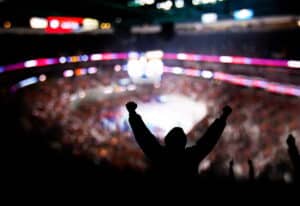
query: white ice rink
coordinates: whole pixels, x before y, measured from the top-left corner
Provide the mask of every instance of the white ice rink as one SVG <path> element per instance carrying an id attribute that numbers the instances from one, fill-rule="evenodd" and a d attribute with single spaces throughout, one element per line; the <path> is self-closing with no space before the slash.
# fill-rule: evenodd
<path id="1" fill-rule="evenodd" d="M 160 98 L 163 101 L 159 102 L 155 102 L 145 103 L 138 102 L 138 107 L 137 111 L 142 117 L 146 124 L 151 130 L 152 132 L 160 138 L 164 137 L 172 128 L 177 126 L 183 128 L 186 133 L 190 131 L 196 123 L 200 121 L 206 116 L 207 112 L 206 106 L 204 102 L 198 102 L 186 96 L 173 94 L 171 95 L 165 95 Z M 128 117 L 127 111 L 123 110 L 125 116 Z M 158 127 L 160 129 L 154 129 Z"/>

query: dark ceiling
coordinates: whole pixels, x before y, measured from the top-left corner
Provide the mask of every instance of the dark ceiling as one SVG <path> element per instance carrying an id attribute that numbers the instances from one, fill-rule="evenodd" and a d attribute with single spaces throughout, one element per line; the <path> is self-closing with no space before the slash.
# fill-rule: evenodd
<path id="1" fill-rule="evenodd" d="M 253 8 L 256 16 L 276 15 L 299 14 L 300 10 L 296 0 L 224 0 L 214 5 L 196 6 L 192 5 L 192 0 L 185 0 L 185 7 L 180 9 L 174 8 L 169 11 L 164 11 L 156 9 L 155 5 L 136 7 L 129 7 L 127 3 L 131 0 L 44 0 L 28 0 L 24 1 L 14 0 L 0 0 L 0 19 L 2 20 L 8 19 L 11 21 L 15 21 L 18 25 L 28 24 L 28 17 L 35 16 L 48 16 L 52 15 L 73 16 L 93 17 L 98 19 L 101 21 L 109 21 L 115 23 L 118 18 L 120 24 L 126 25 L 152 23 L 192 21 L 200 21 L 201 13 L 210 12 L 217 12 L 220 18 L 230 18 L 234 10 L 244 8 Z M 156 2 L 163 1 L 161 0 L 156 0 Z"/>

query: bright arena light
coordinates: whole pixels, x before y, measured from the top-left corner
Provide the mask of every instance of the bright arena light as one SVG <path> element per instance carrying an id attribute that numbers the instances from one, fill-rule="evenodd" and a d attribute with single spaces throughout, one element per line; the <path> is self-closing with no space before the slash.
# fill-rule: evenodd
<path id="1" fill-rule="evenodd" d="M 218 1 L 216 0 L 200 0 L 200 3 L 205 4 L 214 4 Z"/>
<path id="2" fill-rule="evenodd" d="M 95 19 L 89 18 L 84 18 L 83 21 L 82 30 L 87 31 L 94 30 L 99 28 L 99 21 Z"/>
<path id="3" fill-rule="evenodd" d="M 126 67 L 128 74 L 133 82 L 136 83 L 142 84 L 153 83 L 158 83 L 161 79 L 161 75 L 163 74 L 164 70 L 164 66 L 163 62 L 161 58 L 163 55 L 162 51 L 151 51 L 144 54 L 143 54 L 138 58 L 136 58 L 138 54 L 136 53 L 130 53 L 129 56 L 131 57 L 128 61 Z"/>
<path id="4" fill-rule="evenodd" d="M 296 68 L 300 68 L 300 61 L 291 60 L 289 61 L 288 61 L 287 65 L 288 63 L 288 67 Z"/>
<path id="5" fill-rule="evenodd" d="M 201 0 L 192 0 L 192 4 L 196 6 L 200 4 L 201 2 Z"/>
<path id="6" fill-rule="evenodd" d="M 204 13 L 206 14 L 202 14 L 201 19 L 201 20 L 203 24 L 207 24 L 216 22 L 218 17 L 216 13 Z"/>
<path id="7" fill-rule="evenodd" d="M 114 66 L 115 73 L 116 72 L 122 71 L 120 70 L 122 69 L 121 65 L 118 64 Z"/>
<path id="8" fill-rule="evenodd" d="M 51 20 L 49 24 L 50 26 L 50 28 L 55 29 L 57 29 L 58 28 L 60 24 L 58 20 L 54 19 L 52 20 Z"/>
<path id="9" fill-rule="evenodd" d="M 61 28 L 64 29 L 78 30 L 80 27 L 78 22 L 61 22 Z"/>
<path id="10" fill-rule="evenodd" d="M 142 65 L 140 61 L 141 60 L 134 59 L 132 59 L 128 61 L 127 66 L 127 71 L 130 77 L 133 78 L 138 78 L 142 77 L 143 73 L 143 70 Z"/>
<path id="11" fill-rule="evenodd" d="M 213 72 L 212 72 L 208 70 L 204 70 L 201 72 L 201 76 L 206 79 L 211 79 L 213 76 Z"/>
<path id="12" fill-rule="evenodd" d="M 186 60 L 187 59 L 187 55 L 183 53 L 178 53 L 177 55 L 177 59 L 180 60 Z"/>
<path id="13" fill-rule="evenodd" d="M 44 29 L 46 28 L 48 24 L 47 19 L 38 17 L 34 17 L 30 18 L 30 24 L 31 28 L 36 29 Z"/>
<path id="14" fill-rule="evenodd" d="M 89 60 L 89 56 L 87 55 L 81 55 L 80 58 L 80 60 L 85 62 Z"/>
<path id="15" fill-rule="evenodd" d="M 230 56 L 220 56 L 220 62 L 225 63 L 232 63 L 233 62 L 233 58 Z"/>
<path id="16" fill-rule="evenodd" d="M 63 64 L 67 62 L 67 58 L 62 56 L 62 57 L 59 58 L 59 63 Z"/>
<path id="17" fill-rule="evenodd" d="M 252 18 L 254 14 L 253 10 L 249 9 L 242 9 L 240 10 L 234 11 L 234 14 L 233 12 L 234 19 L 239 20 L 247 20 Z"/>
<path id="18" fill-rule="evenodd" d="M 178 8 L 183 8 L 185 3 L 184 0 L 175 0 L 175 7 Z"/>
<path id="19" fill-rule="evenodd" d="M 41 74 L 39 77 L 39 81 L 42 82 L 46 81 L 47 78 L 45 74 Z"/>
<path id="20" fill-rule="evenodd" d="M 163 73 L 164 65 L 161 59 L 152 59 L 154 60 L 149 60 L 146 67 L 146 76 L 150 77 L 149 78 L 153 77 L 154 78 L 160 78 Z"/>
<path id="21" fill-rule="evenodd" d="M 12 25 L 11 21 L 6 21 L 3 23 L 3 27 L 6 29 L 10 29 L 12 26 Z"/>
<path id="22" fill-rule="evenodd" d="M 155 3 L 155 0 L 142 0 L 143 3 L 147 5 L 151 5 Z"/>
<path id="23" fill-rule="evenodd" d="M 95 67 L 89 67 L 88 70 L 89 75 L 90 74 L 94 74 L 97 73 L 97 68 Z"/>
<path id="24" fill-rule="evenodd" d="M 146 52 L 146 57 L 149 59 L 158 58 L 162 58 L 164 53 L 162 52 L 164 51 L 158 50 L 154 51 L 150 51 Z"/>
<path id="25" fill-rule="evenodd" d="M 173 67 L 172 70 L 173 73 L 176 74 L 183 74 L 184 70 L 183 68 L 179 67 Z"/>
<path id="26" fill-rule="evenodd" d="M 104 30 L 108 30 L 111 29 L 111 23 L 107 22 L 102 22 L 100 25 L 100 29 Z"/>
<path id="27" fill-rule="evenodd" d="M 29 60 L 24 63 L 25 68 L 28 68 L 37 66 L 37 61 L 35 60 Z"/>
<path id="28" fill-rule="evenodd" d="M 156 8 L 157 6 L 157 9 L 167 10 L 166 11 L 171 9 L 173 5 L 173 2 L 170 0 L 166 0 L 168 1 L 157 3 Z"/>
<path id="29" fill-rule="evenodd" d="M 20 88 L 21 88 L 34 84 L 38 82 L 38 81 L 37 77 L 32 77 L 25 79 L 19 82 L 18 84 Z"/>
<path id="30" fill-rule="evenodd" d="M 72 70 L 66 70 L 63 72 L 63 76 L 66 77 L 72 77 L 74 75 L 74 71 Z"/>
<path id="31" fill-rule="evenodd" d="M 139 58 L 139 53 L 137 52 L 129 52 L 128 55 L 129 59 L 135 58 L 135 59 Z"/>
<path id="32" fill-rule="evenodd" d="M 91 57 L 90 57 L 92 61 L 95 61 L 102 60 L 102 54 L 92 54 Z"/>
<path id="33" fill-rule="evenodd" d="M 78 76 L 86 75 L 87 73 L 87 69 L 83 68 L 77 68 L 75 71 L 75 75 Z"/>

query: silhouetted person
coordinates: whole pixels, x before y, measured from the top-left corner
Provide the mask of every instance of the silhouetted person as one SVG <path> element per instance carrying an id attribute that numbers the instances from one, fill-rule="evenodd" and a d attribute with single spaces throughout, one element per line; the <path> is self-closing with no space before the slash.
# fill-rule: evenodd
<path id="1" fill-rule="evenodd" d="M 255 171 L 253 163 L 254 162 L 250 159 L 248 159 L 248 167 L 249 165 L 248 177 L 250 182 L 253 182 L 255 178 Z"/>
<path id="2" fill-rule="evenodd" d="M 198 166 L 201 160 L 203 160 L 211 151 L 218 141 L 226 125 L 226 120 L 232 110 L 229 106 L 223 107 L 223 113 L 220 118 L 216 119 L 210 126 L 205 133 L 202 138 L 198 140 L 194 146 L 186 148 L 187 138 L 182 128 L 178 127 L 173 128 L 165 137 L 165 146 L 161 145 L 153 134 L 147 128 L 140 115 L 135 112 L 137 104 L 133 102 L 128 102 L 126 106 L 129 113 L 129 122 L 136 140 L 140 147 L 151 162 L 154 169 L 158 170 L 156 174 L 171 176 L 192 176 L 198 174 Z"/>
<path id="3" fill-rule="evenodd" d="M 232 159 L 229 163 L 229 179 L 234 182 L 235 180 L 234 167 L 233 169 L 234 165 L 234 161 Z"/>
<path id="4" fill-rule="evenodd" d="M 299 182 L 300 174 L 300 157 L 299 152 L 297 146 L 295 142 L 295 138 L 290 134 L 287 139 L 286 141 L 288 146 L 288 152 L 292 163 L 294 168 L 295 176 L 296 181 Z"/>

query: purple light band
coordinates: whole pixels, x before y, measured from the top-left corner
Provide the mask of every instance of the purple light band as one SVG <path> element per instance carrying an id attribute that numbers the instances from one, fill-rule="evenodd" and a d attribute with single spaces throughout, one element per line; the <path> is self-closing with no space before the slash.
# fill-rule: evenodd
<path id="1" fill-rule="evenodd" d="M 163 59 L 168 60 L 198 61 L 203 62 L 210 62 L 231 64 L 250 65 L 279 67 L 283 68 L 283 67 L 296 69 L 300 69 L 300 61 L 292 60 L 268 59 L 257 58 L 253 58 L 237 56 L 225 56 L 207 55 L 187 53 L 163 53 Z M 121 60 L 125 60 L 129 58 L 129 53 L 100 53 L 96 54 L 88 55 L 83 55 L 64 57 L 67 59 L 67 63 L 84 62 L 89 61 L 98 61 Z M 60 57 L 55 58 L 42 58 L 36 59 L 14 64 L 3 66 L 1 68 L 1 72 L 7 72 L 22 69 L 47 66 L 66 63 L 59 61 Z M 31 67 L 24 63 L 33 62 L 34 62 Z M 86 56 L 85 59 L 81 57 Z"/>

